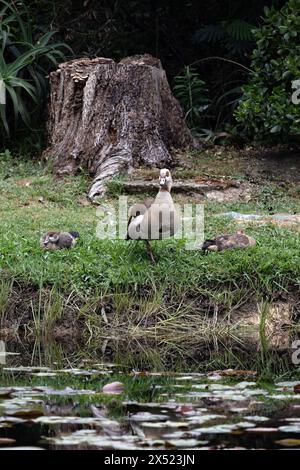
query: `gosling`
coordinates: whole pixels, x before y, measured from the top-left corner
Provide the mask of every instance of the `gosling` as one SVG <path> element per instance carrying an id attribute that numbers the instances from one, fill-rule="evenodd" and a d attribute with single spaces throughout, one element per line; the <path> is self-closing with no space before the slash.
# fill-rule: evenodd
<path id="1" fill-rule="evenodd" d="M 69 249 L 75 246 L 76 242 L 79 237 L 79 232 L 59 232 L 51 231 L 43 235 L 40 240 L 40 246 L 42 249 L 52 251 L 62 249 Z"/>
<path id="2" fill-rule="evenodd" d="M 204 242 L 201 248 L 204 252 L 211 251 L 218 252 L 216 251 L 221 251 L 229 249 L 244 249 L 256 245 L 256 240 L 248 235 L 242 230 L 241 230 L 231 234 L 227 234 L 219 236 L 214 239 L 209 239 Z"/>

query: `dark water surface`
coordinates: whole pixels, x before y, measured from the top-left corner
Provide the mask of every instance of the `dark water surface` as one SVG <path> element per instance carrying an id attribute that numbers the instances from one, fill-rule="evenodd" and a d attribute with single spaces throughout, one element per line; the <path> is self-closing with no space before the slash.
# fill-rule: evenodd
<path id="1" fill-rule="evenodd" d="M 300 379 L 299 368 L 291 362 L 290 351 L 270 351 L 260 348 L 250 351 L 237 341 L 230 346 L 216 343 L 206 344 L 206 351 L 198 358 L 182 358 L 182 367 L 174 367 L 174 351 L 170 360 L 171 368 L 166 363 L 160 368 L 155 354 L 146 353 L 149 349 L 142 348 L 123 352 L 119 349 L 82 347 L 44 343 L 27 344 L 16 341 L 3 343 L 0 358 L 0 449 L 19 447 L 49 449 L 271 449 L 289 448 L 300 449 Z M 121 383 L 118 394 L 102 393 L 103 386 L 117 381 Z"/>

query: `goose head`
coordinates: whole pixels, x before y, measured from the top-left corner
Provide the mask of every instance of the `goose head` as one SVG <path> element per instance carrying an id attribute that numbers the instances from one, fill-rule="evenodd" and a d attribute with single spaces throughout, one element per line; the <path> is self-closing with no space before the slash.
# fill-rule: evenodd
<path id="1" fill-rule="evenodd" d="M 51 250 L 56 249 L 59 239 L 59 232 L 48 232 L 42 236 L 40 240 L 40 246 L 42 249 Z"/>
<path id="2" fill-rule="evenodd" d="M 48 232 L 44 237 L 44 245 L 46 246 L 51 243 L 57 243 L 59 239 L 59 233 L 57 232 Z"/>
<path id="3" fill-rule="evenodd" d="M 160 190 L 171 191 L 172 183 L 173 182 L 172 179 L 171 174 L 169 169 L 161 169 L 160 171 L 159 180 Z"/>
<path id="4" fill-rule="evenodd" d="M 59 233 L 57 232 L 52 232 L 48 233 L 49 242 L 53 243 L 57 243 L 59 239 Z"/>

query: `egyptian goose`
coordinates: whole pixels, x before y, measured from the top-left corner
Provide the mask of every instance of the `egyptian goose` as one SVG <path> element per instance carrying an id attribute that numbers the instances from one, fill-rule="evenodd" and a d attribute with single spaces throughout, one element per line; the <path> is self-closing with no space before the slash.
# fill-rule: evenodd
<path id="1" fill-rule="evenodd" d="M 67 249 L 74 247 L 79 236 L 79 232 L 65 232 L 51 231 L 43 235 L 40 240 L 40 247 L 45 250 L 57 250 L 66 248 Z"/>
<path id="2" fill-rule="evenodd" d="M 178 231 L 180 224 L 180 220 L 175 208 L 173 200 L 171 195 L 172 181 L 170 170 L 166 169 L 161 169 L 159 177 L 159 190 L 153 202 L 147 204 L 135 204 L 130 208 L 128 226 L 127 239 L 141 240 L 145 240 L 148 254 L 150 258 L 151 262 L 155 262 L 150 243 L 151 240 L 159 240 L 171 237 Z"/>
<path id="3" fill-rule="evenodd" d="M 245 231 L 241 230 L 231 234 L 227 234 L 219 236 L 214 239 L 209 239 L 204 242 L 201 247 L 203 251 L 222 251 L 228 249 L 242 249 L 256 245 L 256 240 L 243 232 Z"/>

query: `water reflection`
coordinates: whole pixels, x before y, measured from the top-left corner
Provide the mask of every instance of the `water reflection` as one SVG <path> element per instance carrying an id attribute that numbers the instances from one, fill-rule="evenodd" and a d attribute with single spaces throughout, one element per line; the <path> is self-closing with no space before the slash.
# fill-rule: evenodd
<path id="1" fill-rule="evenodd" d="M 288 340 L 278 346 L 272 341 L 257 332 L 242 336 L 224 335 L 220 337 L 213 335 L 209 338 L 199 338 L 198 344 L 194 342 L 192 349 L 188 344 L 164 343 L 146 340 L 142 341 L 123 341 L 106 338 L 102 341 L 96 341 L 86 344 L 74 341 L 66 342 L 60 342 L 50 338 L 31 341 L 18 338 L 2 340 L 3 344 L 0 367 L 5 365 L 18 366 L 75 367 L 80 364 L 98 361 L 111 362 L 125 369 L 169 371 L 208 371 L 216 369 L 233 368 L 254 369 L 260 374 L 269 370 L 270 374 L 296 373 L 297 367 L 292 361 L 293 351 L 293 342 L 299 337 L 296 332 L 287 330 Z"/>
<path id="2" fill-rule="evenodd" d="M 299 371 L 291 361 L 291 350 L 283 348 L 279 350 L 268 344 L 265 337 L 260 343 L 253 341 L 253 337 L 236 338 L 223 336 L 212 341 L 200 340 L 198 347 L 191 351 L 170 343 L 166 348 L 152 342 L 137 343 L 117 342 L 107 339 L 105 344 L 91 344 L 87 346 L 75 343 L 41 342 L 26 342 L 14 339 L 6 342 L 5 351 L 15 354 L 5 356 L 5 364 L 0 364 L 0 447 L 33 447 L 54 449 L 67 448 L 99 449 L 186 448 L 205 449 L 234 448 L 300 448 L 300 388 Z M 102 394 L 102 386 L 115 381 L 124 383 L 124 392 L 116 396 Z M 285 380 L 276 379 L 273 384 L 274 374 L 283 376 Z"/>

